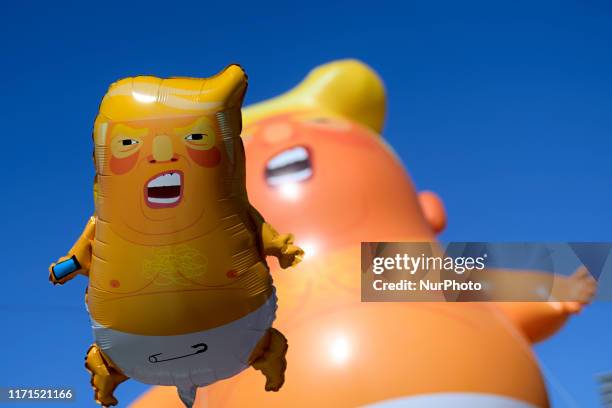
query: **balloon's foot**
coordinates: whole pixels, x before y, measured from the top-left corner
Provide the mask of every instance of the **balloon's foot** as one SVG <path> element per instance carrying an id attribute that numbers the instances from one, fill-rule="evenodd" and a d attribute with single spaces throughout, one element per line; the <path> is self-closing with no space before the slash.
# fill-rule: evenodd
<path id="1" fill-rule="evenodd" d="M 91 384 L 94 390 L 94 397 L 97 403 L 105 407 L 114 406 L 119 404 L 113 393 L 117 386 L 122 382 L 128 379 L 112 362 L 108 356 L 107 357 L 95 343 L 88 350 L 85 360 L 85 366 L 91 375 Z"/>
<path id="2" fill-rule="evenodd" d="M 278 391 L 284 383 L 286 366 L 287 366 L 286 356 L 288 345 L 286 338 L 281 332 L 271 327 L 256 348 L 260 353 L 253 356 L 251 365 L 257 370 L 261 371 L 266 378 L 265 391 Z"/>

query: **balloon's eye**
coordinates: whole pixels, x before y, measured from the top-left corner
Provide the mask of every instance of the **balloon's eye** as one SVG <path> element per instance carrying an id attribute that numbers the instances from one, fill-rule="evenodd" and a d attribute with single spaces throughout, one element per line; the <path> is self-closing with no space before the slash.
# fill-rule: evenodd
<path id="1" fill-rule="evenodd" d="M 139 143 L 137 140 L 131 139 L 124 139 L 121 141 L 123 146 L 128 146 L 135 145 Z"/>
<path id="2" fill-rule="evenodd" d="M 214 131 L 210 130 L 198 129 L 198 133 L 190 133 L 184 136 L 184 142 L 187 148 L 191 149 L 200 150 L 209 150 L 213 148 L 215 144 L 215 135 Z"/>

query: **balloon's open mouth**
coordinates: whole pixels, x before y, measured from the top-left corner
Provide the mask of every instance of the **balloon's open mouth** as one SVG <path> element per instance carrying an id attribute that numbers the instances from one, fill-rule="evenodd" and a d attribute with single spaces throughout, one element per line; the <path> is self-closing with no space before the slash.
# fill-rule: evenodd
<path id="1" fill-rule="evenodd" d="M 164 208 L 176 206 L 180 201 L 182 197 L 183 185 L 183 174 L 179 171 L 168 171 L 157 175 L 148 181 L 145 187 L 145 200 L 148 206 L 152 208 Z"/>
<path id="2" fill-rule="evenodd" d="M 265 177 L 268 185 L 273 186 L 278 186 L 284 184 L 301 182 L 311 178 L 313 173 L 312 169 L 311 156 L 309 151 L 306 147 L 300 146 L 295 146 L 281 152 L 270 159 L 267 163 L 265 171 Z"/>

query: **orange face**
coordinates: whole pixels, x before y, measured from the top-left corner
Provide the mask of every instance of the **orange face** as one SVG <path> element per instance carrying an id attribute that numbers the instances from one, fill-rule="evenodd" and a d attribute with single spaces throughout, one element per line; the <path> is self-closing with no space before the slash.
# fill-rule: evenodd
<path id="1" fill-rule="evenodd" d="M 176 78 L 164 79 L 152 77 L 126 78 L 112 85 L 102 101 L 94 130 L 95 158 L 97 174 L 96 209 L 99 220 L 108 224 L 117 235 L 130 242 L 147 245 L 163 245 L 183 242 L 204 234 L 216 226 L 224 214 L 220 203 L 230 195 L 242 194 L 243 186 L 231 185 L 228 180 L 240 180 L 244 165 L 243 149 L 240 139 L 240 106 L 246 87 L 246 78 L 242 69 L 234 64 L 212 78 Z"/>
<path id="2" fill-rule="evenodd" d="M 270 222 L 296 234 L 306 249 L 338 247 L 362 241 L 414 239 L 430 240 L 434 238 L 433 232 L 425 219 L 412 183 L 399 161 L 378 135 L 359 124 L 323 113 L 297 112 L 275 115 L 249 124 L 244 128 L 243 136 L 247 153 L 247 183 L 252 201 L 257 203 Z"/>
<path id="3" fill-rule="evenodd" d="M 177 234 L 197 227 L 201 233 L 212 228 L 219 201 L 224 195 L 222 184 L 224 170 L 223 162 L 227 162 L 227 156 L 219 137 L 219 131 L 215 121 L 206 116 L 155 119 L 140 121 L 110 123 L 107 129 L 108 135 L 104 149 L 108 157 L 107 166 L 99 175 L 100 193 L 105 202 L 100 211 L 100 217 L 113 223 L 114 228 L 127 238 L 142 234 Z"/>

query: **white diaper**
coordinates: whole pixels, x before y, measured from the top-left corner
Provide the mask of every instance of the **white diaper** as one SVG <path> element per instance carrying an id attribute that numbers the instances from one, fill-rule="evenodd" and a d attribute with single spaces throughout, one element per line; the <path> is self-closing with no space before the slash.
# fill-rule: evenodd
<path id="1" fill-rule="evenodd" d="M 104 327 L 92 320 L 93 331 L 96 343 L 127 376 L 147 384 L 164 385 L 172 385 L 183 388 L 204 386 L 235 375 L 248 367 L 248 359 L 258 342 L 273 323 L 277 306 L 275 293 L 258 309 L 240 319 L 219 327 L 200 332 L 169 336 L 148 336 L 125 333 Z"/>
<path id="2" fill-rule="evenodd" d="M 458 393 L 441 393 L 401 398 L 387 400 L 365 406 L 364 408 L 446 408 L 450 407 L 457 408 L 538 408 L 533 405 L 523 401 L 497 395 L 474 393 Z"/>

